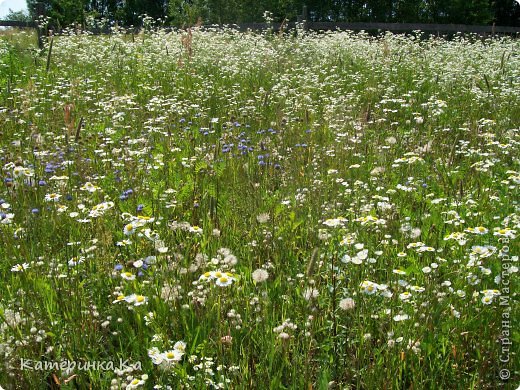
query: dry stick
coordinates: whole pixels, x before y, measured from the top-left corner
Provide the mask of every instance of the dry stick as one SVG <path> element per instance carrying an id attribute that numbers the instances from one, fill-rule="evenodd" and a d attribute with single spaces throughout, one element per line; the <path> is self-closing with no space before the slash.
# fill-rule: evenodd
<path id="1" fill-rule="evenodd" d="M 48 72 L 49 71 L 51 58 L 53 43 L 53 37 L 51 37 L 49 48 L 48 55 L 47 55 L 46 72 Z"/>
<path id="2" fill-rule="evenodd" d="M 312 273 L 314 269 L 314 265 L 315 265 L 318 253 L 318 248 L 314 248 L 310 259 L 308 265 L 306 272 L 307 277 L 309 277 Z"/>
<path id="3" fill-rule="evenodd" d="M 75 136 L 75 142 L 78 142 L 80 137 L 80 131 L 82 127 L 84 120 L 84 119 L 85 118 L 81 117 L 77 127 L 76 129 Z"/>

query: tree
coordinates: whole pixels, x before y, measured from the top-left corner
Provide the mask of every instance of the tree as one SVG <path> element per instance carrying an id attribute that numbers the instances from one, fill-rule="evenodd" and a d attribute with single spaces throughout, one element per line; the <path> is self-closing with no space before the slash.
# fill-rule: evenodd
<path id="1" fill-rule="evenodd" d="M 405 23 L 422 22 L 425 20 L 425 16 L 424 1 L 420 0 L 399 0 L 395 2 L 395 21 L 399 23 Z"/>
<path id="2" fill-rule="evenodd" d="M 42 14 L 50 18 L 50 27 L 54 29 L 59 29 L 77 23 L 83 23 L 85 19 L 85 15 L 84 10 L 87 4 L 88 0 L 27 0 L 28 11 L 32 19 L 36 19 L 41 14 Z"/>
<path id="3" fill-rule="evenodd" d="M 520 26 L 520 3 L 515 0 L 496 0 L 493 2 L 493 6 L 494 16 L 493 20 L 497 25 L 514 26 Z"/>
<path id="4" fill-rule="evenodd" d="M 199 19 L 205 22 L 208 20 L 208 11 L 207 2 L 204 0 L 194 0 L 190 1 L 186 0 L 169 0 L 168 13 L 170 24 L 181 27 L 184 26 L 192 26 L 196 24 Z"/>
<path id="5" fill-rule="evenodd" d="M 17 21 L 26 22 L 31 21 L 31 18 L 28 12 L 24 11 L 14 11 L 11 9 L 9 9 L 9 13 L 2 19 L 9 21 Z"/>

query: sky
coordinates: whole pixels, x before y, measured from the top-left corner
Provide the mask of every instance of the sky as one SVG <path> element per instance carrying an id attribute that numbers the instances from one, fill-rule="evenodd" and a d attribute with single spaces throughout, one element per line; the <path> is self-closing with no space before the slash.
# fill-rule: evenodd
<path id="1" fill-rule="evenodd" d="M 8 14 L 10 8 L 14 11 L 26 10 L 27 9 L 26 2 L 25 0 L 0 0 L 0 18 L 1 18 Z"/>

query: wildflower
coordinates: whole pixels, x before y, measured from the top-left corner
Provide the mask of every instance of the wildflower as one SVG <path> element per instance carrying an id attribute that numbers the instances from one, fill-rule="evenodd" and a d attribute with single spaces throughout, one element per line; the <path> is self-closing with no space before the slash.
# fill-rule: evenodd
<path id="1" fill-rule="evenodd" d="M 206 272 L 200 276 L 199 279 L 200 280 L 202 281 L 214 279 L 215 278 L 214 273 L 215 272 Z"/>
<path id="2" fill-rule="evenodd" d="M 231 285 L 235 279 L 231 276 L 233 275 L 229 273 L 224 274 L 226 275 L 222 275 L 216 279 L 215 283 L 217 286 L 224 287 Z"/>
<path id="3" fill-rule="evenodd" d="M 494 297 L 499 296 L 501 294 L 499 290 L 493 289 L 495 290 L 491 290 L 487 289 L 488 290 L 483 290 L 482 292 L 485 296 L 489 296 Z"/>
<path id="4" fill-rule="evenodd" d="M 386 137 L 385 142 L 388 144 L 393 145 L 397 143 L 397 139 L 395 137 L 391 136 L 387 138 Z"/>
<path id="5" fill-rule="evenodd" d="M 465 232 L 481 235 L 487 234 L 489 230 L 486 228 L 481 226 L 477 226 L 479 227 L 471 228 L 472 227 L 465 229 Z"/>
<path id="6" fill-rule="evenodd" d="M 376 293 L 377 291 L 378 284 L 367 280 L 366 280 L 362 282 L 360 286 L 365 294 L 372 295 Z"/>
<path id="7" fill-rule="evenodd" d="M 50 202 L 58 202 L 61 197 L 61 195 L 54 193 L 49 193 L 51 194 L 46 194 L 44 200 Z"/>
<path id="8" fill-rule="evenodd" d="M 490 246 L 473 246 L 471 249 L 471 255 L 476 255 L 480 257 L 481 258 L 485 258 L 491 256 L 496 251 L 496 247 Z"/>
<path id="9" fill-rule="evenodd" d="M 351 262 L 355 264 L 360 264 L 367 258 L 368 254 L 368 250 L 364 249 L 356 254 L 356 256 L 351 259 Z"/>
<path id="10" fill-rule="evenodd" d="M 133 281 L 131 280 L 135 280 L 136 276 L 130 272 L 126 271 L 121 273 L 121 277 L 126 280 Z"/>
<path id="11" fill-rule="evenodd" d="M 268 272 L 265 269 L 261 268 L 254 271 L 253 270 L 252 276 L 254 283 L 261 283 L 267 280 L 269 276 Z"/>
<path id="12" fill-rule="evenodd" d="M 122 247 L 127 246 L 132 244 L 132 241 L 127 239 L 124 240 L 120 241 L 119 240 L 116 244 L 117 246 Z"/>
<path id="13" fill-rule="evenodd" d="M 266 213 L 261 213 L 263 214 L 259 214 L 256 218 L 259 224 L 267 223 L 270 219 L 270 215 Z"/>
<path id="14" fill-rule="evenodd" d="M 309 300 L 317 298 L 319 296 L 319 292 L 317 289 L 310 287 L 311 288 L 307 288 L 303 293 L 303 296 L 305 300 L 309 301 Z"/>
<path id="15" fill-rule="evenodd" d="M 130 235 L 134 233 L 136 229 L 136 226 L 134 224 L 130 223 L 126 225 L 125 225 L 123 230 L 125 235 Z"/>
<path id="16" fill-rule="evenodd" d="M 126 301 L 126 297 L 123 295 L 118 295 L 117 298 L 111 303 L 117 303 L 121 302 Z"/>
<path id="17" fill-rule="evenodd" d="M 376 167 L 372 169 L 370 173 L 371 176 L 379 176 L 381 174 L 385 172 L 385 168 L 383 167 Z"/>
<path id="18" fill-rule="evenodd" d="M 14 272 L 22 272 L 29 268 L 30 267 L 28 263 L 24 263 L 22 264 L 17 264 L 11 268 L 11 271 Z"/>
<path id="19" fill-rule="evenodd" d="M 133 306 L 138 306 L 142 305 L 147 304 L 148 300 L 148 298 L 142 295 L 132 294 L 123 298 L 128 303 L 135 305 Z"/>
<path id="20" fill-rule="evenodd" d="M 186 349 L 186 343 L 183 341 L 177 341 L 174 345 L 174 350 L 178 351 L 184 354 Z"/>
<path id="21" fill-rule="evenodd" d="M 343 225 L 346 221 L 346 219 L 344 218 L 340 217 L 338 218 L 328 219 L 323 222 L 323 224 L 329 227 L 336 227 L 343 226 Z"/>
<path id="22" fill-rule="evenodd" d="M 152 359 L 152 363 L 156 365 L 160 365 L 163 361 L 164 360 L 162 355 L 158 348 L 156 347 L 154 347 L 148 350 L 148 356 Z"/>
<path id="23" fill-rule="evenodd" d="M 397 322 L 403 321 L 409 319 L 409 316 L 406 314 L 397 314 L 399 315 L 395 315 L 393 318 L 394 321 Z"/>
<path id="24" fill-rule="evenodd" d="M 68 261 L 68 265 L 71 267 L 75 266 L 81 263 L 83 263 L 85 258 L 83 257 L 73 257 Z"/>
<path id="25" fill-rule="evenodd" d="M 509 228 L 504 228 L 502 229 L 496 229 L 496 231 L 494 233 L 495 236 L 504 237 L 505 237 L 513 239 L 515 238 L 516 231 Z"/>
<path id="26" fill-rule="evenodd" d="M 134 389 L 135 389 L 141 386 L 144 386 L 145 382 L 148 378 L 148 375 L 144 374 L 139 378 L 141 379 L 135 378 L 133 378 L 126 387 L 127 390 Z"/>
<path id="27" fill-rule="evenodd" d="M 347 311 L 351 310 L 355 308 L 355 301 L 351 298 L 344 298 L 339 302 L 339 306 L 342 310 Z"/>
<path id="28" fill-rule="evenodd" d="M 80 187 L 81 190 L 86 191 L 92 193 L 96 192 L 99 188 L 90 182 L 86 182 L 83 186 Z"/>
<path id="29" fill-rule="evenodd" d="M 198 234 L 198 235 L 202 234 L 203 231 L 202 228 L 201 228 L 197 226 L 191 226 L 189 229 L 190 232 L 193 233 Z"/>
<path id="30" fill-rule="evenodd" d="M 404 301 L 405 301 L 411 298 L 412 297 L 411 293 L 407 292 L 402 292 L 404 293 L 399 294 L 399 298 Z"/>
<path id="31" fill-rule="evenodd" d="M 228 335 L 221 337 L 221 339 L 220 340 L 223 345 L 228 346 L 232 344 L 232 336 Z"/>
<path id="32" fill-rule="evenodd" d="M 142 295 L 136 295 L 134 305 L 137 306 L 142 305 L 147 303 L 148 299 L 148 298 Z"/>
<path id="33" fill-rule="evenodd" d="M 170 363 L 174 362 L 178 362 L 182 359 L 183 353 L 175 349 L 172 350 L 168 351 L 167 351 L 161 354 L 161 356 L 165 362 Z"/>

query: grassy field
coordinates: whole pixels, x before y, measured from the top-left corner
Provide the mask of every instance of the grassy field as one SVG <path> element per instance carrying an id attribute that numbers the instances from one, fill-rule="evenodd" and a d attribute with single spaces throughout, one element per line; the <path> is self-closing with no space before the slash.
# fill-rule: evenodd
<path id="1" fill-rule="evenodd" d="M 180 32 L 151 31 L 129 36 L 118 31 L 108 37 L 75 33 L 54 38 L 42 53 L 24 43 L 35 38 L 26 33 L 6 34 L 0 42 L 0 260 L 0 384 L 6 389 L 136 389 L 252 389 L 514 389 L 519 385 L 518 274 L 520 99 L 520 40 L 456 37 L 451 40 L 387 34 L 375 38 L 363 33 L 242 34 L 228 30 L 196 30 Z"/>

